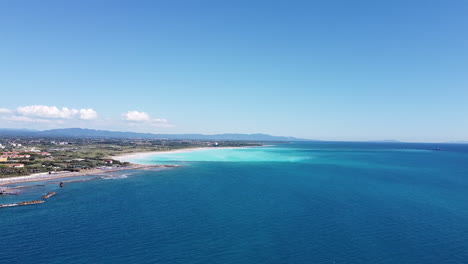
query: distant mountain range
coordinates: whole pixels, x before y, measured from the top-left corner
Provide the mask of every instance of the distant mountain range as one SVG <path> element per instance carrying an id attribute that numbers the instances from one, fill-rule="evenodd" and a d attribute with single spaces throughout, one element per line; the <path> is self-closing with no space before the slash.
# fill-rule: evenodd
<path id="1" fill-rule="evenodd" d="M 373 140 L 367 142 L 380 143 L 402 143 L 401 141 L 395 140 L 388 139 L 384 140 Z"/>
<path id="2" fill-rule="evenodd" d="M 74 128 L 67 128 L 63 129 L 56 129 L 40 131 L 36 130 L 20 129 L 0 129 L 0 136 L 32 136 L 55 137 L 89 137 L 95 138 L 99 137 L 106 138 L 130 138 L 134 139 L 138 138 L 145 139 L 176 139 L 181 140 L 185 139 L 190 140 L 221 140 L 256 141 L 308 141 L 307 139 L 303 139 L 292 137 L 278 136 L 274 136 L 266 134 L 217 134 L 213 135 L 195 134 L 158 134 L 148 133 L 126 132 L 101 130 Z"/>

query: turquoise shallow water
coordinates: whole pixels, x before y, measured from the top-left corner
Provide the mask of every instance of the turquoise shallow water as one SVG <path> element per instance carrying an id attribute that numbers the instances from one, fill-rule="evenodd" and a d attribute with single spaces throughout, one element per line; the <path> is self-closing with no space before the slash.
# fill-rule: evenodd
<path id="1" fill-rule="evenodd" d="M 345 143 L 319 142 L 286 144 L 263 148 L 226 149 L 158 155 L 138 161 L 149 163 L 178 163 L 184 167 L 154 171 L 128 171 L 106 180 L 101 179 L 67 184 L 65 188 L 48 185 L 31 189 L 27 195 L 32 197 L 53 189 L 58 193 L 45 204 L 2 209 L 0 263 L 467 263 L 468 253 L 468 145 Z M 441 151 L 430 150 L 440 146 Z"/>
<path id="2" fill-rule="evenodd" d="M 132 162 L 144 164 L 164 163 L 175 164 L 173 163 L 196 162 L 275 162 L 301 162 L 312 159 L 312 157 L 296 151 L 291 151 L 291 148 L 283 147 L 270 146 L 268 147 L 234 148 L 210 148 L 192 151 L 176 152 L 170 152 L 152 155 L 147 157 L 130 160 Z"/>

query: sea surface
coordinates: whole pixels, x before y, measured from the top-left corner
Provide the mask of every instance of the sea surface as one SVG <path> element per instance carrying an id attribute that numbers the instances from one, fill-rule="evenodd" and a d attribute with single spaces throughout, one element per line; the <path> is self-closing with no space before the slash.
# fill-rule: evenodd
<path id="1" fill-rule="evenodd" d="M 105 178 L 98 176 L 87 181 L 67 183 L 62 189 L 54 182 L 28 188 L 20 196 L 0 197 L 0 203 L 38 198 L 50 190 L 58 193 L 43 204 L 0 209 L 0 263 L 156 263 L 160 264 L 219 263 L 227 264 L 288 263 L 435 263 L 468 263 L 468 145 L 444 144 L 314 142 L 282 144 L 271 146 L 240 149 L 213 149 L 190 152 L 154 155 L 133 161 L 148 164 L 180 164 L 179 168 L 119 172 Z"/>

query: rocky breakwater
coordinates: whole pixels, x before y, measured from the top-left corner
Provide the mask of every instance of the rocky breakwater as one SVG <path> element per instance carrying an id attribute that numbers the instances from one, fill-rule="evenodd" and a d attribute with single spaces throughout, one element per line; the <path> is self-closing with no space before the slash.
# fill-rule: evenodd
<path id="1" fill-rule="evenodd" d="M 19 206 L 30 205 L 44 203 L 44 201 L 42 200 L 31 200 L 33 201 L 28 201 L 16 203 L 5 204 L 1 204 L 0 207 L 0 208 L 7 207 L 12 207 Z"/>
<path id="2" fill-rule="evenodd" d="M 54 192 L 48 192 L 47 194 L 42 196 L 41 198 L 43 199 L 47 199 L 51 197 L 57 193 Z"/>
<path id="3" fill-rule="evenodd" d="M 43 203 L 45 202 L 44 200 L 49 198 L 56 194 L 55 192 L 48 192 L 48 193 L 42 196 L 42 200 L 35 200 L 22 202 L 5 204 L 0 204 L 0 208 L 9 207 L 22 206 L 27 205 L 31 205 Z"/>

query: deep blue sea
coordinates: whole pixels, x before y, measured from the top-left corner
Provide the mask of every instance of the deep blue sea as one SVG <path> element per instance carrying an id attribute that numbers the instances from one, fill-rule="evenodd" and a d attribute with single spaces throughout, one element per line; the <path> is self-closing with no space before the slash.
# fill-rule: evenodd
<path id="1" fill-rule="evenodd" d="M 44 204 L 0 209 L 0 263 L 156 263 L 160 264 L 221 263 L 225 264 L 290 263 L 426 263 L 431 264 L 468 263 L 468 145 L 443 144 L 371 143 L 315 142 L 282 144 L 272 146 L 241 149 L 218 149 L 158 155 L 135 160 L 142 163 L 169 163 L 182 165 L 182 167 L 151 171 L 129 171 L 118 173 L 111 178 L 69 183 L 60 189 L 56 183 L 29 188 L 19 197 L 0 197 L 0 204 L 17 199 L 36 198 L 52 190 L 58 192 Z"/>

